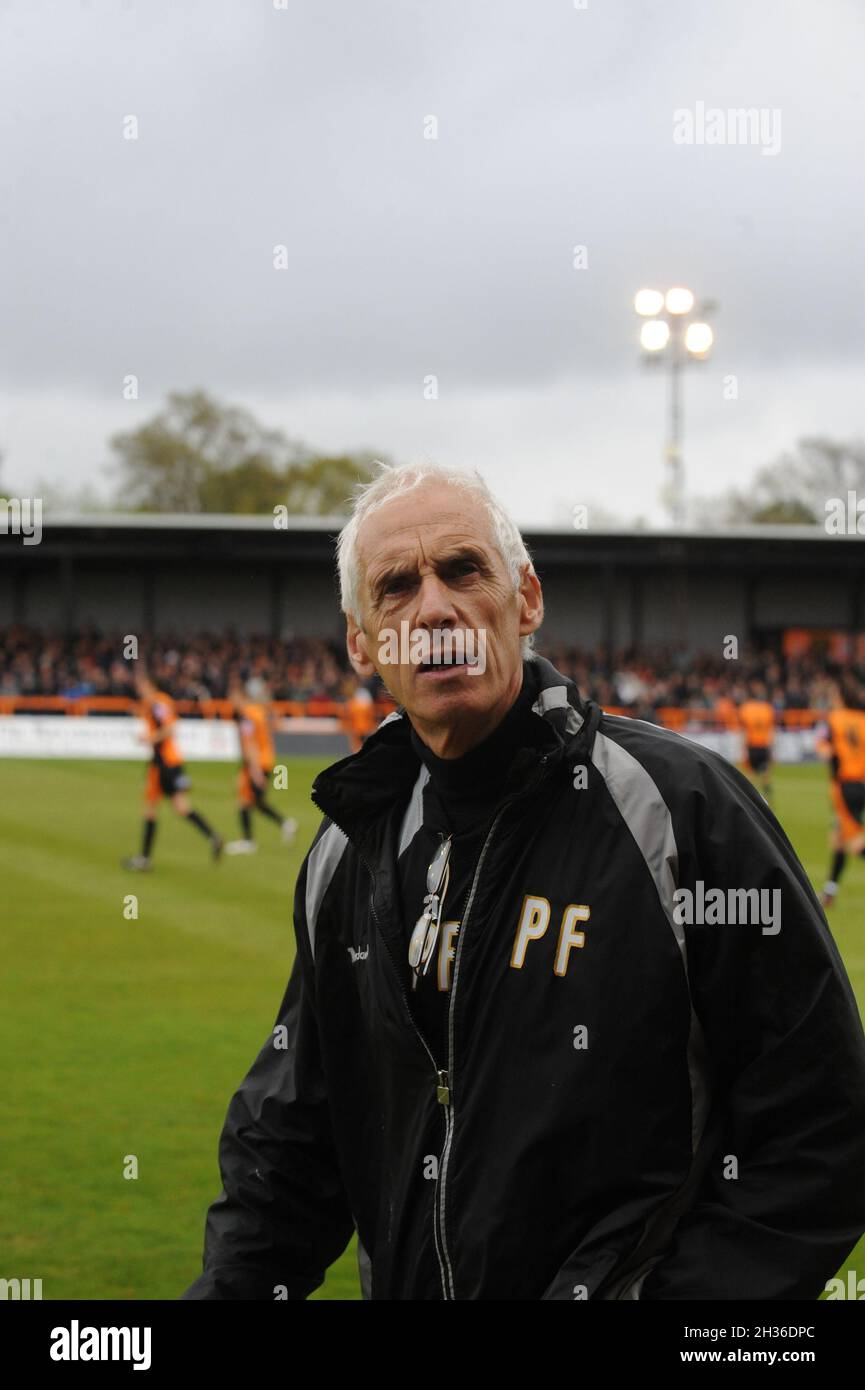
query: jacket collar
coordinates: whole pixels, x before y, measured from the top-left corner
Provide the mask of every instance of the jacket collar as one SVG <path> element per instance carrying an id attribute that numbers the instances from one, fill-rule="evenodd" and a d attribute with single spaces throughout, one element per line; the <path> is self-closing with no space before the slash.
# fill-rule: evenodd
<path id="1" fill-rule="evenodd" d="M 422 766 L 410 740 L 411 726 L 403 706 L 398 707 L 365 742 L 360 751 L 326 768 L 314 781 L 311 793 L 314 803 L 360 848 L 371 837 L 379 818 L 408 799 Z M 541 656 L 524 662 L 525 679 L 531 682 L 536 696 L 531 708 L 539 720 L 537 745 L 520 749 L 511 768 L 508 787 L 521 784 L 536 772 L 556 764 L 562 757 L 589 756 L 601 710 L 593 701 L 583 701 L 575 684 Z"/>

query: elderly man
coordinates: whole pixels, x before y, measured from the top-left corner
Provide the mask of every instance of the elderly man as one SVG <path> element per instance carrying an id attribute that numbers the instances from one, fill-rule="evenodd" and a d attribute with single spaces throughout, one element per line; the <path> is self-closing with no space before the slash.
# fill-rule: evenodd
<path id="1" fill-rule="evenodd" d="M 378 1299 L 815 1299 L 865 1228 L 865 1042 L 853 995 L 816 898 L 784 833 L 750 783 L 719 757 L 667 731 L 602 713 L 530 646 L 544 614 L 540 584 L 519 533 L 479 478 L 440 468 L 387 469 L 362 492 L 338 545 L 349 660 L 362 679 L 377 671 L 400 706 L 359 751 L 318 776 L 312 797 L 325 816 L 301 869 L 294 902 L 297 956 L 276 1026 L 230 1105 L 219 1151 L 224 1190 L 208 1213 L 203 1273 L 185 1298 L 306 1298 L 357 1230 L 363 1295 Z M 393 643 L 406 631 L 427 641 Z"/>

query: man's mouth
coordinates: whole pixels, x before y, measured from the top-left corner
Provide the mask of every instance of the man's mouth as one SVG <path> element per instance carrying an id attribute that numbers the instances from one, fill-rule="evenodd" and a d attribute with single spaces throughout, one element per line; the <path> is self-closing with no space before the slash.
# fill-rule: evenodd
<path id="1" fill-rule="evenodd" d="M 447 672 L 455 673 L 460 670 L 467 669 L 468 665 L 464 658 L 458 659 L 454 657 L 443 656 L 439 658 L 434 658 L 429 662 L 420 663 L 418 669 L 420 674 L 443 674 Z"/>

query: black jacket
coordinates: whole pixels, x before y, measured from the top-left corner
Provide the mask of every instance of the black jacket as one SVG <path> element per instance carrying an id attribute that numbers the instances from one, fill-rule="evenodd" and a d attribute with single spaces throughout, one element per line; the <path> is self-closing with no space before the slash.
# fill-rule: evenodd
<path id="1" fill-rule="evenodd" d="M 813 891 L 782 829 L 748 781 L 719 756 L 652 724 L 603 714 L 548 662 L 538 657 L 526 669 L 537 688 L 541 738 L 518 754 L 478 863 L 457 940 L 450 996 L 447 1058 L 433 1056 L 407 1008 L 406 924 L 395 910 L 397 861 L 419 826 L 424 778 L 402 710 L 391 716 L 360 750 L 319 775 L 312 796 L 325 815 L 298 877 L 294 908 L 297 956 L 275 1027 L 230 1105 L 219 1151 L 224 1190 L 207 1215 L 204 1272 L 184 1298 L 305 1298 L 358 1230 L 363 1295 L 379 1299 L 815 1299 L 865 1229 L 865 1039 L 849 981 Z M 763 902 L 781 902 L 781 925 L 683 923 L 681 888 L 744 904 L 728 890 L 766 890 Z"/>

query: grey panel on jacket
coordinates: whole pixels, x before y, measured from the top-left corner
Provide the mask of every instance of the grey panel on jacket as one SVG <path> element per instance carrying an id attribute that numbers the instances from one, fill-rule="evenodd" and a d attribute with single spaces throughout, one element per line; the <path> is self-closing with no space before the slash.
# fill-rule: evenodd
<path id="1" fill-rule="evenodd" d="M 592 759 L 643 857 L 655 885 L 661 904 L 677 943 L 687 975 L 687 953 L 684 926 L 676 921 L 674 895 L 677 886 L 678 854 L 671 814 L 657 785 L 645 767 L 628 751 L 599 731 L 595 737 Z M 696 1151 L 708 1114 L 710 1097 L 702 1029 L 691 1002 L 688 1050 L 688 1065 L 692 1103 L 692 1151 Z"/>
<path id="2" fill-rule="evenodd" d="M 326 891 L 340 862 L 348 843 L 346 835 L 335 824 L 331 824 L 310 852 L 308 858 L 305 902 L 308 933 L 313 960 L 315 956 L 315 933 L 319 911 Z"/>

